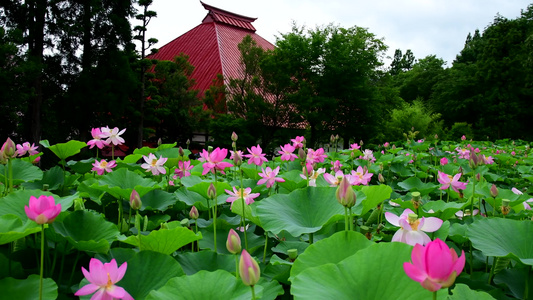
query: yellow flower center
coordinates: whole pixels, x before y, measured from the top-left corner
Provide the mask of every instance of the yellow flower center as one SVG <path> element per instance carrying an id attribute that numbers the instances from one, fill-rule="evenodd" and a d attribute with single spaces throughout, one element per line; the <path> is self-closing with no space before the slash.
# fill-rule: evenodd
<path id="1" fill-rule="evenodd" d="M 151 164 L 152 167 L 155 167 L 157 164 L 157 159 L 152 159 Z"/>
<path id="2" fill-rule="evenodd" d="M 101 163 L 101 167 L 105 168 L 107 165 L 108 164 L 107 161 L 102 161 Z"/>
<path id="3" fill-rule="evenodd" d="M 112 279 L 111 281 L 110 275 L 111 274 L 107 273 L 108 280 L 106 286 L 106 288 L 108 288 L 112 286 L 113 284 Z"/>

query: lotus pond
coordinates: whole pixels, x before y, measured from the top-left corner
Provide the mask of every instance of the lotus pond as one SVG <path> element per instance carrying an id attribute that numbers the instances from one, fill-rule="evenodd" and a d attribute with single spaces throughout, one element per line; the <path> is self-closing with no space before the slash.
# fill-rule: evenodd
<path id="1" fill-rule="evenodd" d="M 0 298 L 7 299 L 248 299 L 533 299 L 533 244 L 532 201 L 533 161 L 529 143 L 522 141 L 468 141 L 414 140 L 368 148 L 362 143 L 351 145 L 350 149 L 339 149 L 333 136 L 331 145 L 316 149 L 307 148 L 303 137 L 297 137 L 280 146 L 274 156 L 266 156 L 259 145 L 239 145 L 237 134 L 232 136 L 233 149 L 205 148 L 197 156 L 175 144 L 161 144 L 156 148 L 141 148 L 119 158 L 113 155 L 123 141 L 119 129 L 93 128 L 93 140 L 87 142 L 74 140 L 53 145 L 41 140 L 42 153 L 28 143 L 16 145 L 8 138 L 0 153 Z M 36 164 L 41 158 L 58 162 L 54 167 L 43 169 Z M 93 159 L 79 159 L 80 151 L 92 153 Z"/>

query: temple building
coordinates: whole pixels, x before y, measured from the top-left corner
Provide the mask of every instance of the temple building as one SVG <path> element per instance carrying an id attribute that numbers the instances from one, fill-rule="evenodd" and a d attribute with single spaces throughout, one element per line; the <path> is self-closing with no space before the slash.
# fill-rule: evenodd
<path id="1" fill-rule="evenodd" d="M 227 85 L 229 78 L 239 78 L 241 73 L 240 52 L 237 46 L 246 35 L 250 35 L 260 47 L 266 50 L 274 49 L 274 45 L 255 33 L 256 30 L 252 24 L 257 19 L 240 15 L 211 6 L 199 1 L 208 12 L 200 24 L 187 32 L 161 47 L 158 52 L 149 56 L 148 58 L 160 60 L 172 60 L 182 52 L 189 57 L 189 61 L 195 68 L 191 76 L 196 82 L 192 88 L 200 91 L 200 97 L 212 85 L 218 74 L 222 74 Z"/>

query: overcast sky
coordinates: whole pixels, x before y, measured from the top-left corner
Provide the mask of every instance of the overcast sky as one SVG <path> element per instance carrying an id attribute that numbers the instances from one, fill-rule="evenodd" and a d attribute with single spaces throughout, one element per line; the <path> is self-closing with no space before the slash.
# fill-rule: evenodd
<path id="1" fill-rule="evenodd" d="M 379 38 L 383 38 L 389 49 L 387 53 L 391 57 L 396 49 L 401 49 L 404 54 L 407 49 L 411 49 L 418 60 L 429 55 L 434 55 L 445 60 L 450 67 L 455 57 L 463 48 L 466 37 L 477 29 L 481 31 L 491 23 L 497 14 L 509 19 L 514 19 L 520 16 L 521 9 L 525 10 L 533 1 L 521 0 L 306 0 L 202 0 L 206 4 L 249 17 L 258 18 L 253 24 L 259 35 L 275 44 L 276 36 L 290 32 L 293 21 L 298 25 L 313 28 L 331 23 L 345 28 L 357 26 L 366 28 Z M 160 47 L 180 36 L 201 23 L 207 12 L 198 0 L 154 0 L 149 9 L 157 12 L 157 18 L 151 19 L 146 36 L 156 38 L 160 41 L 155 47 Z"/>

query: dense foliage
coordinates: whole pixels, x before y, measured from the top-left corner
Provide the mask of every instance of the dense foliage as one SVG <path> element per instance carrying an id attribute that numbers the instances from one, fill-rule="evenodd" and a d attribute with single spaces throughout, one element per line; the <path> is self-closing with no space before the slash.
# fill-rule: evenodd
<path id="1" fill-rule="evenodd" d="M 17 142 L 28 140 L 38 143 L 44 134 L 53 142 L 76 138 L 86 139 L 92 126 L 104 123 L 130 129 L 125 133 L 131 148 L 159 140 L 178 142 L 181 146 L 197 132 L 207 133 L 215 142 L 226 143 L 223 137 L 235 130 L 243 130 L 241 136 L 252 144 L 258 143 L 271 152 L 282 141 L 296 134 L 305 134 L 310 146 L 326 144 L 332 134 L 339 135 L 345 149 L 352 142 L 362 140 L 372 143 L 385 139 L 392 140 L 402 139 L 408 128 L 418 132 L 420 138 L 438 135 L 442 138 L 456 138 L 463 134 L 481 140 L 508 138 L 532 139 L 533 134 L 527 121 L 532 112 L 533 6 L 526 7 L 519 18 L 511 20 L 498 16 L 483 30 L 468 34 L 464 48 L 453 62 L 446 62 L 434 55 L 416 59 L 410 50 L 397 49 L 389 66 L 384 66 L 386 43 L 366 28 L 328 25 L 311 29 L 294 25 L 292 31 L 279 35 L 274 51 L 263 51 L 247 36 L 238 47 L 242 54 L 243 78 L 213 78 L 213 87 L 204 93 L 203 99 L 194 99 L 193 82 L 186 78 L 192 71 L 184 56 L 158 67 L 146 54 L 157 40 L 149 37 L 149 21 L 158 14 L 148 9 L 152 1 L 113 1 L 101 0 L 82 3 L 78 1 L 31 1 L 9 0 L 0 5 L 0 107 L 4 113 L 0 123 L 0 134 L 12 136 Z M 414 109 L 418 112 L 421 120 L 409 117 Z M 454 129 L 464 127 L 468 132 Z"/>

